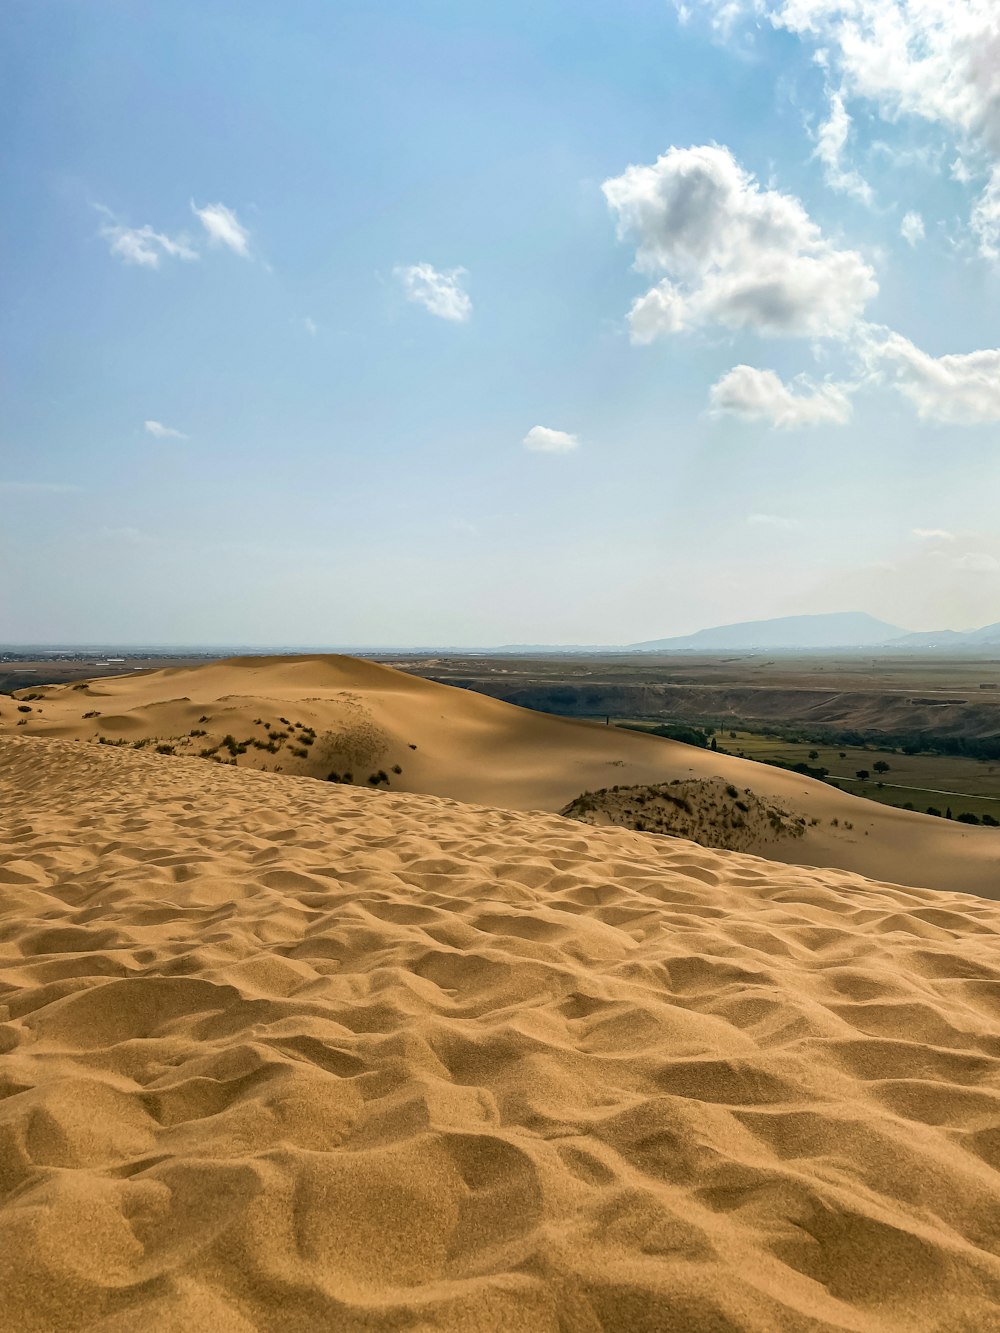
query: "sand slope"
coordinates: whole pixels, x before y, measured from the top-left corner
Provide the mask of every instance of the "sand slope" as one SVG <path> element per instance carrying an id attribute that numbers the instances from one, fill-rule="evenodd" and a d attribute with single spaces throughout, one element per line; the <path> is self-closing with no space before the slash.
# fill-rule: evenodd
<path id="1" fill-rule="evenodd" d="M 628 831 L 591 829 L 553 816 L 474 808 L 431 797 L 379 793 L 74 742 L 14 739 L 0 744 L 0 1327 L 4 1330 L 373 1330 L 522 1330 L 526 1333 L 984 1330 L 995 1327 L 1000 1281 L 1000 907 L 978 898 L 872 884 L 843 872 L 805 870 Z"/>
<path id="2" fill-rule="evenodd" d="M 181 755 L 204 753 L 239 765 L 323 778 L 334 772 L 364 786 L 374 777 L 388 789 L 436 794 L 505 808 L 560 810 L 583 791 L 711 777 L 750 790 L 807 825 L 801 839 L 761 839 L 749 850 L 794 863 L 838 867 L 897 882 L 1000 896 L 1000 831 L 961 825 L 872 803 L 795 774 L 646 735 L 538 713 L 353 658 L 328 655 L 307 657 L 238 658 L 198 668 L 180 668 L 18 692 L 17 702 L 0 706 L 0 735 L 108 739 L 125 744 L 171 745 Z"/>

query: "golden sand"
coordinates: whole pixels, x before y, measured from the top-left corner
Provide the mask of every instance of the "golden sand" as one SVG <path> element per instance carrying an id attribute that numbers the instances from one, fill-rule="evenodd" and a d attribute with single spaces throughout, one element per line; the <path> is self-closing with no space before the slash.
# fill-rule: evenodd
<path id="1" fill-rule="evenodd" d="M 245 767 L 326 779 L 332 772 L 366 786 L 374 778 L 383 789 L 439 795 L 500 808 L 559 811 L 584 791 L 677 781 L 731 784 L 804 824 L 801 838 L 735 838 L 735 848 L 798 864 L 832 866 L 895 882 L 1000 896 L 1000 833 L 875 804 L 797 774 L 652 736 L 535 712 L 350 657 L 328 656 L 237 658 L 193 669 L 180 668 L 22 691 L 0 708 L 0 736 L 103 740 L 124 746 L 169 747 L 182 757 L 201 754 Z"/>
<path id="2" fill-rule="evenodd" d="M 30 1330 L 345 1330 L 718 1333 L 828 1330 L 980 1333 L 1000 1324 L 1000 906 L 977 897 L 869 882 L 841 870 L 809 870 L 675 840 L 419 795 L 371 791 L 76 741 L 20 737 L 0 740 L 0 1329 Z"/>

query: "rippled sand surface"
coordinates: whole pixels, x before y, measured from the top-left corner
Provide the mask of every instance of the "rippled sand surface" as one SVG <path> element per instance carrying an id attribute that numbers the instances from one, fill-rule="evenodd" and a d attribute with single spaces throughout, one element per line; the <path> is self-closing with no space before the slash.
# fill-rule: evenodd
<path id="1" fill-rule="evenodd" d="M 1000 1276 L 1000 906 L 977 897 L 876 884 L 843 871 L 805 869 L 671 839 L 422 796 L 378 792 L 74 741 L 26 738 L 0 743 L 0 1329 L 9 1330 L 459 1330 L 590 1331 L 985 1330 L 998 1327 Z"/>

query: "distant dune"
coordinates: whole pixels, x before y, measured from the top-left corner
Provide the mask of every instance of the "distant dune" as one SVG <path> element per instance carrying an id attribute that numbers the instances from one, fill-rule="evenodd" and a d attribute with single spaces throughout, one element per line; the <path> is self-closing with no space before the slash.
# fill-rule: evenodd
<path id="1" fill-rule="evenodd" d="M 900 883 L 1000 895 L 1000 831 L 964 826 L 868 802 L 808 778 L 655 737 L 534 712 L 357 659 L 331 656 L 237 658 L 203 667 L 174 669 L 19 691 L 16 701 L 0 707 L 0 735 L 106 740 L 123 746 L 170 747 L 180 756 L 201 754 L 247 767 L 326 779 L 332 774 L 358 785 L 444 796 L 503 808 L 557 811 L 587 790 L 695 779 L 720 779 L 779 807 L 804 826 L 800 837 L 739 839 L 735 845 L 780 860 L 845 869 Z"/>
<path id="2" fill-rule="evenodd" d="M 1000 1205 L 1000 906 L 967 895 L 907 889 L 546 815 L 478 808 L 434 797 L 372 791 L 24 734 L 0 740 L 0 986 L 0 1328 L 7 1333 L 174 1331 L 439 1330 L 443 1333 L 934 1333 L 995 1328 L 1000 1292 L 997 1227 Z M 447 692 L 414 690 L 438 709 Z"/>

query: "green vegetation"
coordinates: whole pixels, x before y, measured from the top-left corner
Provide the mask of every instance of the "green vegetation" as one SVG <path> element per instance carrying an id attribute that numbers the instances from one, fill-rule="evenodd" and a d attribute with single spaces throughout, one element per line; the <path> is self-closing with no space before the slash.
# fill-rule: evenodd
<path id="1" fill-rule="evenodd" d="M 1000 763 L 965 755 L 929 753 L 919 754 L 890 749 L 884 745 L 853 745 L 836 740 L 827 748 L 812 735 L 796 739 L 787 736 L 788 727 L 761 732 L 741 730 L 729 733 L 725 740 L 725 752 L 820 778 L 843 787 L 844 791 L 899 808 L 914 809 L 947 818 L 941 807 L 951 807 L 955 818 L 962 814 L 977 816 L 975 821 L 993 827 L 1000 826 Z M 809 762 L 814 754 L 819 763 Z"/>
<path id="2" fill-rule="evenodd" d="M 680 723 L 657 723 L 625 722 L 616 724 L 624 729 L 637 731 L 670 739 L 701 748 L 710 748 L 710 732 L 705 729 Z"/>

